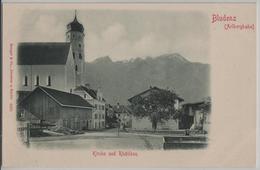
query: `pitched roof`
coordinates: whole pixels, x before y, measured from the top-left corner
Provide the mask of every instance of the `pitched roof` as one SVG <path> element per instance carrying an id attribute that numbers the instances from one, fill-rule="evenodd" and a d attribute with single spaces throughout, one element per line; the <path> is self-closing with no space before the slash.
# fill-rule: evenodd
<path id="1" fill-rule="evenodd" d="M 183 106 L 186 107 L 190 106 L 193 107 L 199 106 L 200 105 L 205 103 L 202 101 L 200 102 L 188 103 L 184 103 Z"/>
<path id="2" fill-rule="evenodd" d="M 97 91 L 93 89 L 83 86 L 79 86 L 75 88 L 76 92 L 77 90 L 81 90 L 87 92 L 92 98 L 97 99 Z"/>
<path id="3" fill-rule="evenodd" d="M 123 105 L 117 105 L 113 106 L 113 109 L 115 113 L 123 113 L 128 112 L 128 109 Z"/>
<path id="4" fill-rule="evenodd" d="M 31 91 L 31 95 L 34 91 L 40 90 L 46 94 L 54 100 L 55 102 L 64 107 L 71 107 L 88 108 L 92 108 L 93 106 L 85 100 L 79 96 L 74 94 L 69 93 L 57 90 L 44 87 L 40 86 L 39 85 L 32 93 Z M 22 100 L 25 100 L 30 96 L 29 94 L 27 97 Z"/>
<path id="5" fill-rule="evenodd" d="M 31 91 L 17 91 L 17 103 L 19 103 L 21 101 L 31 93 Z"/>
<path id="6" fill-rule="evenodd" d="M 64 42 L 32 42 L 28 43 L 19 43 L 18 48 L 18 65 L 65 65 L 67 61 L 68 56 L 70 47 L 70 43 Z"/>
<path id="7" fill-rule="evenodd" d="M 154 87 L 150 87 L 150 88 L 134 96 L 128 99 L 129 103 L 130 102 L 135 98 L 139 96 L 141 96 L 145 94 L 155 90 L 156 91 L 167 91 L 165 89 L 161 89 L 155 86 Z M 176 98 L 181 101 L 184 101 L 184 99 L 180 97 L 176 94 L 174 93 Z M 173 93 L 172 91 L 171 93 Z"/>

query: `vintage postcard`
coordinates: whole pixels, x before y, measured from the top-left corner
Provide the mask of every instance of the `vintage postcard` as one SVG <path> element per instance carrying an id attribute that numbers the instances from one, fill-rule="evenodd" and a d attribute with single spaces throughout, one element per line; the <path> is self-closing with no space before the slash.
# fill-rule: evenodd
<path id="1" fill-rule="evenodd" d="M 146 167 L 162 168 L 185 167 L 255 167 L 256 161 L 256 43 L 256 3 L 121 3 L 67 3 L 28 3 L 24 4 L 12 3 L 3 3 L 3 113 L 2 117 L 3 127 L 3 167 L 86 167 L 112 168 L 117 167 L 125 168 Z"/>

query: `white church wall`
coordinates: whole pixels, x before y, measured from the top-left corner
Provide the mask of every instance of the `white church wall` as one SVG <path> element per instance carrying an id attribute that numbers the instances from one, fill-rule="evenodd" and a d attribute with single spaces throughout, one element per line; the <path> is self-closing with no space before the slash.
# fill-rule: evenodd
<path id="1" fill-rule="evenodd" d="M 19 65 L 17 68 L 18 72 L 17 73 L 18 79 L 17 90 L 20 91 L 31 91 L 35 89 L 37 87 L 36 82 L 36 77 L 39 76 L 39 85 L 42 86 L 51 88 L 64 91 L 66 90 L 65 73 L 65 66 L 63 65 Z M 48 86 L 48 76 L 52 77 L 51 78 L 51 84 L 52 85 Z M 25 78 L 26 75 L 27 77 L 27 86 L 24 84 Z"/>
<path id="2" fill-rule="evenodd" d="M 65 71 L 66 91 L 69 92 L 73 92 L 73 90 L 76 86 L 76 82 L 75 67 L 73 57 L 72 50 L 70 46 L 70 50 L 68 56 L 67 62 L 65 66 Z"/>
<path id="3" fill-rule="evenodd" d="M 72 56 L 75 59 L 74 60 L 74 68 L 77 67 L 76 76 L 75 74 L 76 86 L 77 86 L 81 85 L 83 80 L 82 81 L 82 76 L 83 72 L 85 59 L 84 44 L 84 34 L 80 32 L 73 31 L 69 31 L 68 33 L 67 31 L 67 37 L 66 41 L 71 43 L 71 50 L 73 51 Z M 73 52 L 74 53 L 74 57 L 73 56 Z"/>

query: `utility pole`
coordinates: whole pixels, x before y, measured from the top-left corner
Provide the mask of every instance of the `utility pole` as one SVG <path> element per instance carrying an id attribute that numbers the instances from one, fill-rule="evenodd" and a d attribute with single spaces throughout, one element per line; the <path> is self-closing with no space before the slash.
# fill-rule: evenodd
<path id="1" fill-rule="evenodd" d="M 119 116 L 119 114 L 117 114 L 117 128 L 118 126 L 117 133 L 118 138 L 119 137 L 120 127 L 120 121 L 121 123 Z"/>
<path id="2" fill-rule="evenodd" d="M 30 123 L 29 122 L 25 125 L 27 125 L 26 128 L 27 129 L 26 132 L 27 133 L 26 136 L 26 144 L 28 148 L 30 144 Z"/>
<path id="3" fill-rule="evenodd" d="M 119 137 L 120 125 L 120 123 L 118 121 L 118 125 L 117 136 Z"/>

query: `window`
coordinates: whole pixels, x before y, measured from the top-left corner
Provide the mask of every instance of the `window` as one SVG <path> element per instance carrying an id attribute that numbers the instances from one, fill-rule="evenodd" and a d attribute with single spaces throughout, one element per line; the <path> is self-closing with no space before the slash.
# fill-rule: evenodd
<path id="1" fill-rule="evenodd" d="M 97 109 L 97 104 L 95 104 L 95 108 Z"/>
<path id="2" fill-rule="evenodd" d="M 68 121 L 67 120 L 63 120 L 63 126 L 66 127 L 68 126 Z"/>
<path id="3" fill-rule="evenodd" d="M 86 96 L 88 95 L 84 94 L 84 98 L 88 97 Z"/>
<path id="4" fill-rule="evenodd" d="M 39 76 L 37 74 L 35 81 L 35 85 L 38 86 L 39 86 Z"/>
<path id="5" fill-rule="evenodd" d="M 24 78 L 24 86 L 28 86 L 28 77 L 26 75 Z"/>
<path id="6" fill-rule="evenodd" d="M 75 59 L 75 53 L 73 51 L 73 59 Z"/>
<path id="7" fill-rule="evenodd" d="M 82 56 L 80 52 L 79 55 L 79 59 L 82 59 Z"/>
<path id="8" fill-rule="evenodd" d="M 95 115 L 95 119 L 98 119 L 98 115 L 96 113 Z"/>
<path id="9" fill-rule="evenodd" d="M 50 107 L 49 110 L 49 114 L 54 114 L 54 107 Z"/>
<path id="10" fill-rule="evenodd" d="M 47 86 L 51 86 L 51 76 L 48 76 L 47 81 Z"/>
<path id="11" fill-rule="evenodd" d="M 77 64 L 75 67 L 75 71 L 79 71 L 78 70 Z"/>
<path id="12" fill-rule="evenodd" d="M 81 48 L 81 44 L 79 44 L 79 48 Z"/>
<path id="13" fill-rule="evenodd" d="M 70 93 L 72 93 L 72 89 L 70 89 Z"/>

